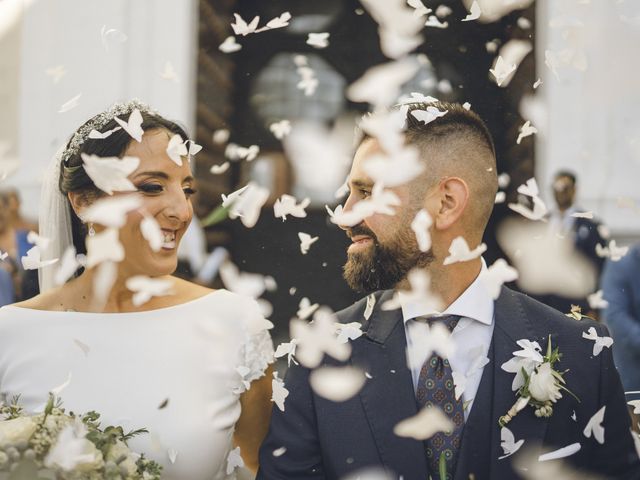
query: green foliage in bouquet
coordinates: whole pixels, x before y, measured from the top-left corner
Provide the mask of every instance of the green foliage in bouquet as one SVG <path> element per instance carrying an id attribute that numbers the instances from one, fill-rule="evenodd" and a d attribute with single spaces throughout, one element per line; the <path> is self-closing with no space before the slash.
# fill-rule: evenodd
<path id="1" fill-rule="evenodd" d="M 139 434 L 148 433 L 145 428 L 125 433 L 120 425 L 101 428 L 98 413 L 92 411 L 79 416 L 72 412 L 66 413 L 60 400 L 51 395 L 42 414 L 28 415 L 19 404 L 19 397 L 12 399 L 8 404 L 0 403 L 0 480 L 35 479 L 72 480 L 160 480 L 162 466 L 130 450 L 126 442 Z"/>

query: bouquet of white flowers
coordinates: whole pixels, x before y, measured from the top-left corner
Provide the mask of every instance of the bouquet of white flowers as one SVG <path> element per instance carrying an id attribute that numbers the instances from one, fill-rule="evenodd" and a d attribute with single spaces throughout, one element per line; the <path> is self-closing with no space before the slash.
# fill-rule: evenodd
<path id="1" fill-rule="evenodd" d="M 92 412 L 81 415 L 65 412 L 60 401 L 51 395 L 43 414 L 27 415 L 16 398 L 8 404 L 0 403 L 0 480 L 37 479 L 70 480 L 160 480 L 162 467 L 155 462 L 145 459 L 143 455 L 132 452 L 126 444 L 130 438 L 148 431 L 141 429 L 125 434 L 121 426 L 100 427 L 99 414 Z"/>

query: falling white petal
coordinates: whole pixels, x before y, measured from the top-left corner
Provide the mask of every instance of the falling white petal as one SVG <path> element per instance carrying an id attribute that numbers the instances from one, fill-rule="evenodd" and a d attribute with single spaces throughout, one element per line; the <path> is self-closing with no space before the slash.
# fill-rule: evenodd
<path id="1" fill-rule="evenodd" d="M 127 121 L 126 122 L 119 118 L 120 117 L 115 117 L 114 120 L 134 139 L 138 142 L 141 142 L 144 131 L 141 126 L 143 122 L 142 114 L 137 107 L 131 113 Z"/>
<path id="2" fill-rule="evenodd" d="M 64 252 L 54 278 L 55 285 L 62 285 L 76 272 L 80 265 L 76 257 L 76 249 L 72 244 Z"/>
<path id="3" fill-rule="evenodd" d="M 444 260 L 443 265 L 447 265 L 459 262 L 469 261 L 479 257 L 487 250 L 486 244 L 482 243 L 472 250 L 471 251 L 464 237 L 460 236 L 454 238 L 449 247 L 449 255 Z"/>
<path id="4" fill-rule="evenodd" d="M 300 242 L 300 249 L 302 254 L 307 254 L 312 244 L 316 242 L 320 237 L 313 237 L 308 234 L 303 232 L 299 232 L 298 235 Z"/>
<path id="5" fill-rule="evenodd" d="M 593 350 L 593 355 L 596 356 L 600 354 L 603 348 L 610 348 L 614 342 L 612 338 L 606 336 L 602 337 L 598 336 L 595 327 L 590 327 L 587 332 L 582 332 L 582 338 L 594 341 Z"/>
<path id="6" fill-rule="evenodd" d="M 119 231 L 115 228 L 108 228 L 103 231 L 92 236 L 87 237 L 86 241 L 87 247 L 87 268 L 91 268 L 103 262 L 119 262 L 123 260 L 125 256 L 124 248 L 119 239 Z"/>
<path id="7" fill-rule="evenodd" d="M 21 257 L 21 264 L 25 270 L 34 270 L 45 267 L 52 264 L 57 262 L 59 259 L 41 260 L 41 250 L 37 245 L 28 250 L 25 256 Z"/>
<path id="8" fill-rule="evenodd" d="M 421 209 L 414 218 L 411 224 L 411 228 L 415 234 L 419 249 L 423 252 L 427 252 L 431 247 L 431 238 L 429 230 L 433 223 L 432 219 L 428 212 L 424 209 Z"/>
<path id="9" fill-rule="evenodd" d="M 120 196 L 109 197 L 95 201 L 92 205 L 82 212 L 82 219 L 86 222 L 96 223 L 107 227 L 120 228 L 124 226 L 127 220 L 127 213 L 137 209 L 142 205 L 142 200 L 138 197 L 134 195 L 118 195 Z"/>
<path id="10" fill-rule="evenodd" d="M 460 20 L 464 22 L 467 21 L 471 21 L 476 20 L 481 17 L 482 12 L 480 7 L 477 1 L 475 0 L 474 0 L 469 10 L 469 13 L 464 19 Z"/>
<path id="11" fill-rule="evenodd" d="M 498 86 L 500 87 L 508 76 L 516 70 L 517 66 L 514 64 L 507 65 L 502 56 L 498 56 L 493 68 L 489 70 L 494 77 Z"/>
<path id="12" fill-rule="evenodd" d="M 128 290 L 134 292 L 132 300 L 134 306 L 138 306 L 142 305 L 150 300 L 154 297 L 171 295 L 173 292 L 174 281 L 162 278 L 153 278 L 142 275 L 136 275 L 128 278 L 125 283 Z"/>
<path id="13" fill-rule="evenodd" d="M 164 79 L 169 81 L 178 82 L 178 76 L 174 66 L 173 65 L 170 61 L 166 61 L 164 65 L 164 70 L 160 73 L 160 77 Z"/>
<path id="14" fill-rule="evenodd" d="M 82 96 L 82 94 L 78 94 L 63 104 L 58 111 L 60 113 L 65 113 L 69 111 L 78 106 L 80 97 Z"/>
<path id="15" fill-rule="evenodd" d="M 136 187 L 127 177 L 138 168 L 140 161 L 138 157 L 129 156 L 125 156 L 121 158 L 115 157 L 100 157 L 96 155 L 89 155 L 82 153 L 83 167 L 87 174 L 99 189 L 110 195 L 117 191 L 137 191 Z"/>
<path id="16" fill-rule="evenodd" d="M 101 29 L 101 35 L 102 43 L 104 48 L 108 53 L 110 43 L 116 43 L 114 42 L 123 43 L 128 39 L 127 35 L 120 31 L 114 28 L 108 28 L 104 24 Z"/>
<path id="17" fill-rule="evenodd" d="M 259 22 L 259 16 L 255 16 L 251 21 L 247 23 L 241 16 L 234 12 L 235 23 L 231 23 L 231 26 L 235 34 L 245 36 L 251 33 L 255 32 Z"/>
<path id="18" fill-rule="evenodd" d="M 90 131 L 88 137 L 92 139 L 103 139 L 107 138 L 117 131 L 122 130 L 122 127 L 116 127 L 112 129 L 105 132 L 100 132 L 94 129 Z"/>
<path id="19" fill-rule="evenodd" d="M 57 66 L 48 68 L 45 71 L 46 75 L 51 77 L 54 84 L 58 84 L 62 78 L 67 74 L 66 69 L 62 64 Z"/>
<path id="20" fill-rule="evenodd" d="M 238 468 L 244 467 L 244 462 L 241 455 L 240 447 L 237 447 L 231 450 L 227 458 L 226 474 L 230 475 Z"/>
<path id="21" fill-rule="evenodd" d="M 182 166 L 182 156 L 186 156 L 188 152 L 186 145 L 182 138 L 179 134 L 174 134 L 171 138 L 166 149 L 166 152 L 170 159 L 179 166 Z"/>
<path id="22" fill-rule="evenodd" d="M 362 370 L 353 366 L 337 367 L 326 366 L 312 371 L 309 377 L 309 383 L 316 394 L 334 402 L 342 402 L 351 398 L 359 392 L 366 382 L 366 378 Z"/>
<path id="23" fill-rule="evenodd" d="M 520 144 L 522 139 L 538 132 L 536 128 L 531 125 L 530 121 L 526 121 L 520 128 L 518 137 L 516 141 L 517 144 Z"/>
<path id="24" fill-rule="evenodd" d="M 233 53 L 238 51 L 242 49 L 242 45 L 238 44 L 234 36 L 228 36 L 223 42 L 223 43 L 219 45 L 219 50 L 225 53 Z"/>
<path id="25" fill-rule="evenodd" d="M 406 437 L 421 441 L 431 438 L 435 433 L 452 431 L 455 425 L 442 411 L 439 407 L 425 407 L 414 416 L 403 420 L 394 426 L 394 434 L 401 437 Z"/>
<path id="26" fill-rule="evenodd" d="M 226 143 L 229 139 L 230 135 L 230 131 L 227 129 L 218 129 L 213 132 L 212 137 L 213 142 L 217 144 L 222 144 Z"/>
<path id="27" fill-rule="evenodd" d="M 596 310 L 606 308 L 609 306 L 609 302 L 603 298 L 603 290 L 601 289 L 592 294 L 588 295 L 587 300 L 589 304 L 590 308 Z"/>
<path id="28" fill-rule="evenodd" d="M 499 457 L 500 460 L 506 458 L 515 453 L 520 449 L 524 442 L 524 439 L 520 439 L 516 443 L 514 434 L 506 427 L 501 427 L 501 448 L 503 449 L 504 455 Z"/>
<path id="29" fill-rule="evenodd" d="M 210 173 L 217 175 L 225 173 L 229 168 L 230 167 L 230 163 L 231 162 L 227 161 L 219 165 L 213 165 L 210 169 Z"/>
<path id="30" fill-rule="evenodd" d="M 319 49 L 326 48 L 329 44 L 329 39 L 330 33 L 326 32 L 320 33 L 309 33 L 306 43 L 309 45 Z"/>
<path id="31" fill-rule="evenodd" d="M 278 377 L 278 372 L 273 372 L 272 389 L 272 396 L 271 401 L 274 402 L 279 409 L 284 412 L 285 410 L 285 398 L 289 395 L 289 391 L 285 388 L 283 380 Z"/>
<path id="32" fill-rule="evenodd" d="M 308 213 L 304 210 L 310 205 L 310 199 L 306 198 L 299 203 L 298 204 L 295 197 L 284 193 L 281 197 L 274 202 L 274 214 L 276 218 L 282 218 L 283 222 L 287 219 L 287 215 L 299 218 L 305 218 Z"/>
<path id="33" fill-rule="evenodd" d="M 160 251 L 164 242 L 164 238 L 163 233 L 158 223 L 155 218 L 149 215 L 145 215 L 143 219 L 140 224 L 140 228 L 142 236 L 148 241 L 151 248 L 154 252 Z"/>
<path id="34" fill-rule="evenodd" d="M 360 322 L 353 322 L 346 324 L 336 324 L 336 328 L 337 338 L 340 343 L 347 343 L 350 339 L 351 341 L 355 340 L 363 335 L 363 333 L 361 329 L 362 325 Z"/>
<path id="35" fill-rule="evenodd" d="M 61 392 L 67 388 L 70 384 L 72 379 L 72 374 L 73 373 L 69 372 L 66 380 L 61 384 L 51 389 L 50 392 L 52 394 L 56 397 L 59 397 Z"/>
<path id="36" fill-rule="evenodd" d="M 578 452 L 581 448 L 581 443 L 574 443 L 559 449 L 539 456 L 538 461 L 541 462 L 560 459 L 565 458 L 574 454 Z"/>
<path id="37" fill-rule="evenodd" d="M 504 283 L 515 281 L 518 277 L 518 273 L 516 269 L 508 265 L 508 263 L 503 259 L 498 259 L 486 270 L 482 271 L 479 277 L 482 283 L 487 290 L 491 297 L 495 300 L 500 296 L 501 288 Z"/>
<path id="38" fill-rule="evenodd" d="M 313 323 L 309 323 L 303 320 L 295 318 L 291 320 L 290 325 L 291 338 L 295 338 L 298 343 L 296 353 L 296 357 L 301 364 L 309 368 L 316 368 L 320 363 L 325 354 L 327 354 L 340 361 L 346 361 L 349 357 L 351 353 L 351 346 L 347 343 L 340 343 L 337 339 L 335 332 L 336 319 L 333 313 L 325 307 L 316 310 Z"/>

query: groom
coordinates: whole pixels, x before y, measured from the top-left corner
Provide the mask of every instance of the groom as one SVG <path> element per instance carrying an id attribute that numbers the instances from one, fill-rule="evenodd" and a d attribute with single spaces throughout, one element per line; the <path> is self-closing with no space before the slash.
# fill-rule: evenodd
<path id="1" fill-rule="evenodd" d="M 582 337 L 592 326 L 600 337 L 609 335 L 604 327 L 585 319 L 577 321 L 503 286 L 497 301 L 489 295 L 481 275 L 488 268 L 480 258 L 443 265 L 453 239 L 463 237 L 472 249 L 480 243 L 494 203 L 497 186 L 495 151 L 491 137 L 481 118 L 457 104 L 436 103 L 430 105 L 448 113 L 426 124 L 417 120 L 412 111 L 426 111 L 428 104 L 412 104 L 406 116 L 405 144 L 416 147 L 426 168 L 417 178 L 391 189 L 402 201 L 394 216 L 375 213 L 353 226 L 342 226 L 351 241 L 343 276 L 353 289 L 374 293 L 337 314 L 341 323 L 361 322 L 364 334 L 352 342 L 352 355 L 348 362 L 367 372 L 367 382 L 357 395 L 343 402 L 332 402 L 315 393 L 309 383 L 310 369 L 293 365 L 284 380 L 289 392 L 284 412 L 274 409 L 269 433 L 261 448 L 259 479 L 286 480 L 358 478 L 359 473 L 371 468 L 385 471 L 389 478 L 411 480 L 440 479 L 439 468 L 446 467 L 446 478 L 461 480 L 505 479 L 520 478 L 517 456 L 500 459 L 522 440 L 521 451 L 528 451 L 529 472 L 541 465 L 537 456 L 567 447 L 564 460 L 575 468 L 614 478 L 640 478 L 640 464 L 634 445 L 622 387 L 608 347 L 594 356 L 594 341 Z M 546 354 L 548 340 L 563 356 L 553 369 L 563 373 L 569 393 L 555 389 L 554 382 L 539 382 L 535 399 L 556 399 L 551 412 L 526 406 L 506 426 L 515 438 L 502 431 L 497 421 L 511 409 L 518 397 L 512 387 L 526 361 L 512 360 L 515 351 L 525 350 L 532 359 Z M 382 150 L 378 139 L 365 136 L 356 152 L 349 179 L 350 195 L 343 209 L 350 212 L 358 202 L 371 198 L 373 184 L 363 165 Z M 430 407 L 450 420 L 447 430 L 419 440 L 393 432 L 397 424 Z M 433 316 L 433 309 L 414 295 L 400 295 L 401 308 L 391 310 L 380 308 L 398 291 L 412 289 L 413 268 L 429 272 L 432 292 L 442 299 L 443 316 Z M 431 215 L 431 248 L 424 252 L 419 248 L 411 223 L 422 208 Z M 434 346 L 433 330 L 447 328 L 456 347 L 443 358 L 444 339 Z M 428 421 L 415 436 L 434 425 Z M 327 356 L 325 365 L 339 364 Z"/>

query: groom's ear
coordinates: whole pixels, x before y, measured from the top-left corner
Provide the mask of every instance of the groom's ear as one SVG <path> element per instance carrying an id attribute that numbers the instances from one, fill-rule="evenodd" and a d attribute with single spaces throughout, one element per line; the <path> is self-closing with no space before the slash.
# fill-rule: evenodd
<path id="1" fill-rule="evenodd" d="M 438 230 L 445 230 L 456 224 L 463 214 L 469 199 L 469 189 L 466 182 L 462 178 L 456 177 L 449 177 L 444 179 L 440 182 L 436 196 L 436 211 L 433 217 L 434 227 Z"/>

